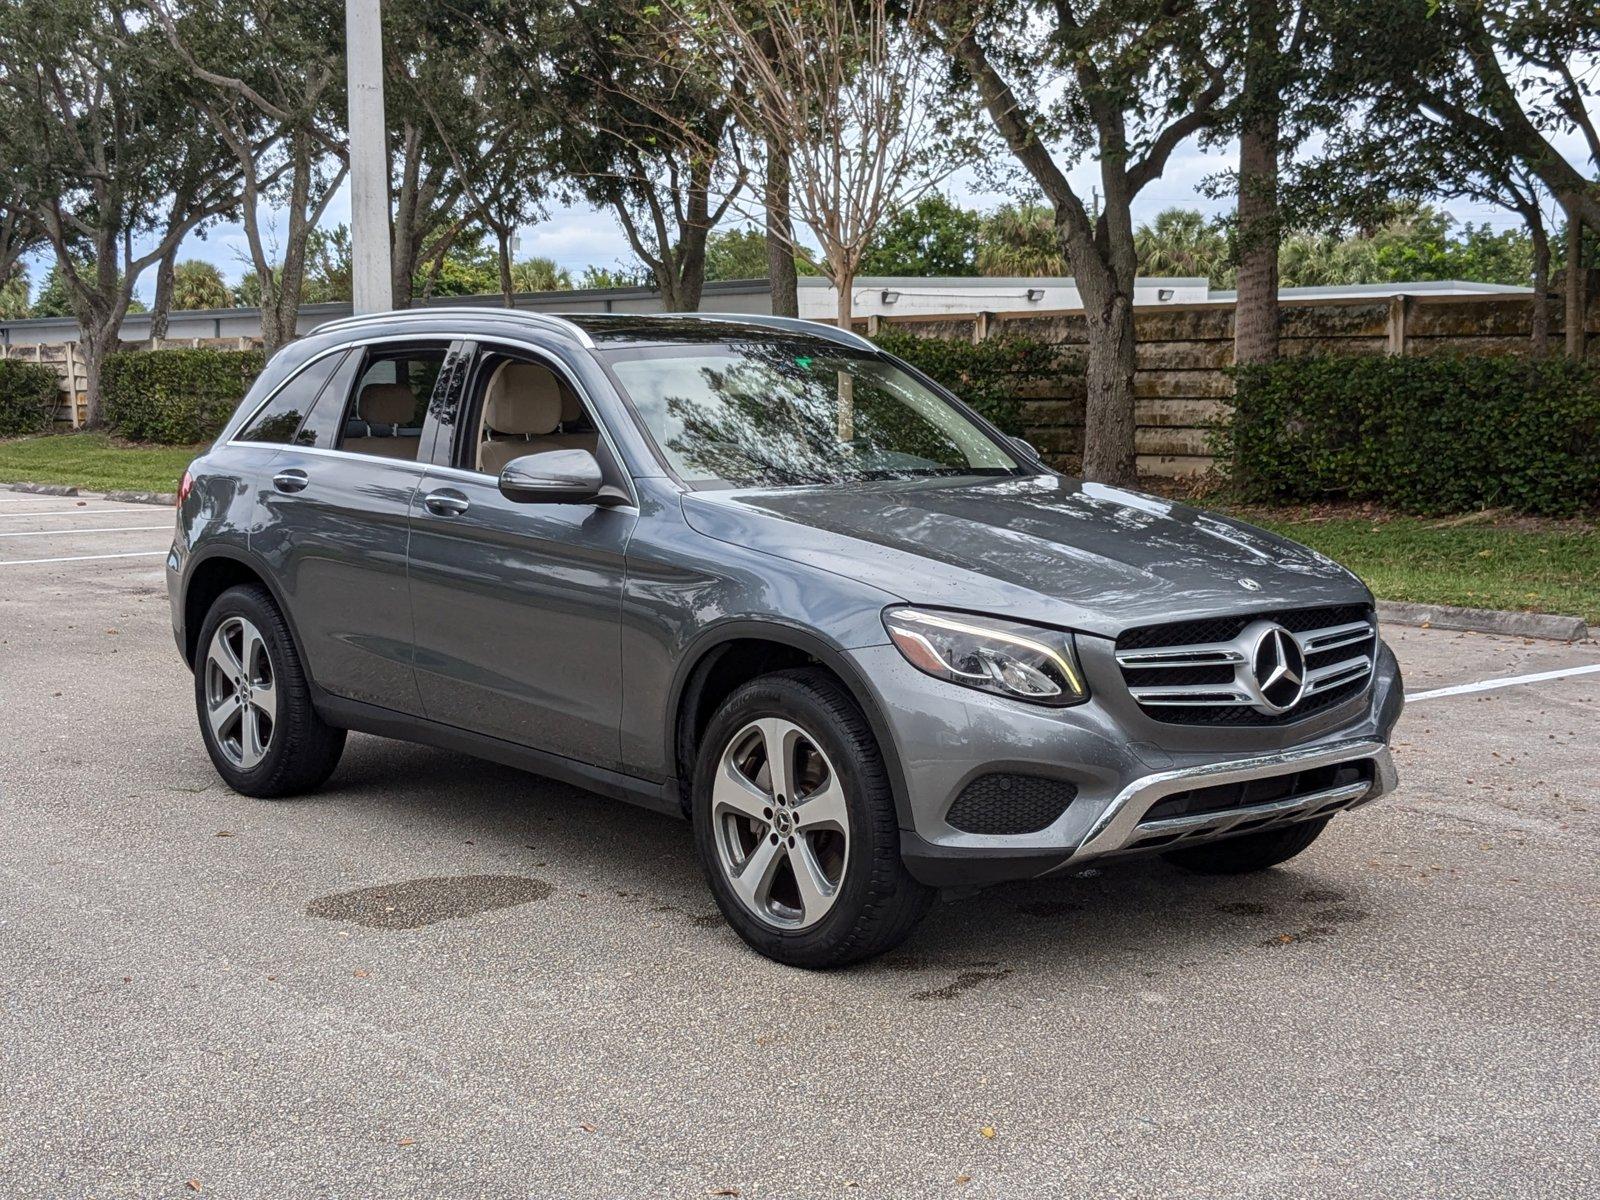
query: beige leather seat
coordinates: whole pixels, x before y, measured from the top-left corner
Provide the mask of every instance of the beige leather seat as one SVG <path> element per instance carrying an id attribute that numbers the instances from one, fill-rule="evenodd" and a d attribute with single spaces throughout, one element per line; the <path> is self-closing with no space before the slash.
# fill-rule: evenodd
<path id="1" fill-rule="evenodd" d="M 497 368 L 486 389 L 482 422 L 489 439 L 480 441 L 478 449 L 478 470 L 498 475 L 510 461 L 521 456 L 566 447 L 560 436 L 555 433 L 563 418 L 563 396 L 559 381 L 548 368 L 536 364 L 507 361 Z"/>
<path id="2" fill-rule="evenodd" d="M 341 443 L 341 449 L 355 453 L 399 459 L 416 460 L 420 438 L 400 434 L 401 428 L 413 420 L 417 405 L 416 394 L 409 385 L 397 383 L 371 383 L 362 389 L 357 402 L 357 419 L 367 425 L 364 436 L 346 436 Z"/>

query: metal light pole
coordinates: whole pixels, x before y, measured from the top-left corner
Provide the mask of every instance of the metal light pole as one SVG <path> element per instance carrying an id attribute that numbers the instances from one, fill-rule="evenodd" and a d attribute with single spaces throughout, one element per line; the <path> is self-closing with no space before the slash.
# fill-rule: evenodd
<path id="1" fill-rule="evenodd" d="M 380 0 L 346 0 L 346 19 L 351 198 L 353 308 L 357 314 L 393 309 L 390 245 L 387 146 L 383 78 L 383 50 Z"/>

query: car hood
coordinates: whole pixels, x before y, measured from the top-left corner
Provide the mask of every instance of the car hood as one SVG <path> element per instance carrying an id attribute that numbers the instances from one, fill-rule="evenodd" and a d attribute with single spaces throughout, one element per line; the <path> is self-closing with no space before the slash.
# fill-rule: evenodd
<path id="1" fill-rule="evenodd" d="M 684 514 L 691 527 L 708 536 L 798 561 L 869 584 L 906 602 L 993 613 L 1111 636 L 1133 626 L 1215 614 L 1370 601 L 1370 594 L 1354 576 L 1324 555 L 1248 524 L 1147 495 L 1052 475 L 976 480 L 921 480 L 764 490 L 701 491 L 684 496 Z"/>

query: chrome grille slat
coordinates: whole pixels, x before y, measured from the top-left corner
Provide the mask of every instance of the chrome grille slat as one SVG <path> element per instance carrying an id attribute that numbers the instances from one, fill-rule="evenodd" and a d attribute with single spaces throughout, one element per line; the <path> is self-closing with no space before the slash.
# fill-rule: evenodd
<path id="1" fill-rule="evenodd" d="M 1146 627 L 1123 636 L 1113 654 L 1131 698 L 1157 719 L 1191 723 L 1261 724 L 1292 721 L 1353 696 L 1372 678 L 1377 647 L 1377 625 L 1370 607 L 1350 606 L 1245 614 Z M 1299 650 L 1305 682 L 1298 701 L 1283 709 L 1262 700 L 1251 654 L 1261 645 L 1257 631 L 1265 621 L 1280 626 Z M 1183 630 L 1192 629 L 1201 636 L 1189 642 L 1177 641 Z"/>

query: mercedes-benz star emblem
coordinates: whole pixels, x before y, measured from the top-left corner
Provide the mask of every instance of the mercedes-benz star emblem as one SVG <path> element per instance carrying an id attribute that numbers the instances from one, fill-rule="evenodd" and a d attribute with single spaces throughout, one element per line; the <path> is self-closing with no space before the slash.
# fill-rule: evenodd
<path id="1" fill-rule="evenodd" d="M 1255 706 L 1258 711 L 1275 715 L 1287 712 L 1300 701 L 1306 686 L 1305 658 L 1299 644 L 1287 629 L 1272 622 L 1262 622 L 1257 628 L 1250 656 L 1250 670 L 1248 682 L 1257 702 Z"/>

